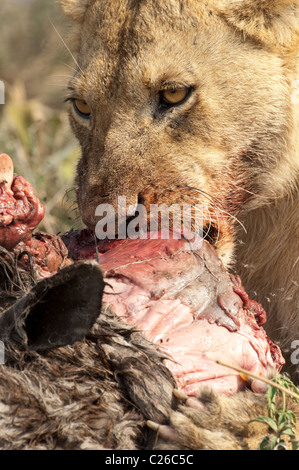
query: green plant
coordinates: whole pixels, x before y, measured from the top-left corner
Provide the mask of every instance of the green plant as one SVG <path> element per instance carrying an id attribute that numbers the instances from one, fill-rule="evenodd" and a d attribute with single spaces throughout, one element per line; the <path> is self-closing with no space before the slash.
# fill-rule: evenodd
<path id="1" fill-rule="evenodd" d="M 260 416 L 253 420 L 259 422 L 266 424 L 270 428 L 271 432 L 262 439 L 259 445 L 259 450 L 287 450 L 289 442 L 293 451 L 299 449 L 299 442 L 296 438 L 295 431 L 296 418 L 295 414 L 287 409 L 286 393 L 276 387 L 277 384 L 299 395 L 299 391 L 287 376 L 279 376 L 276 378 L 272 379 L 273 385 L 269 385 L 268 390 L 266 394 L 267 402 L 268 416 Z M 291 397 L 292 400 L 299 402 L 299 397 L 298 399 Z"/>

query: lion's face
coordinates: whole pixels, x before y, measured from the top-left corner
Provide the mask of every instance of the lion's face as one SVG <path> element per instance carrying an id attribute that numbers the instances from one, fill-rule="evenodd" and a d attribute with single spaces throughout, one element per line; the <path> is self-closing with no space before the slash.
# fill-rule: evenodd
<path id="1" fill-rule="evenodd" d="M 245 38 L 243 32 L 234 29 L 223 13 L 205 2 L 172 0 L 167 2 L 155 0 L 142 1 L 98 0 L 89 5 L 80 24 L 80 45 L 77 57 L 78 66 L 76 74 L 69 84 L 70 118 L 73 129 L 82 146 L 82 157 L 78 165 L 77 188 L 78 202 L 83 220 L 90 228 L 96 225 L 96 207 L 101 204 L 112 204 L 117 212 L 118 196 L 125 196 L 132 215 L 138 202 L 149 208 L 150 204 L 201 204 L 204 228 L 208 238 L 225 257 L 229 252 L 235 220 L 243 211 L 256 206 L 270 196 L 280 194 L 283 178 L 288 179 L 291 171 L 284 157 L 292 127 L 291 120 L 290 80 L 293 72 L 279 52 L 251 37 Z M 286 55 L 292 55 L 289 47 Z"/>

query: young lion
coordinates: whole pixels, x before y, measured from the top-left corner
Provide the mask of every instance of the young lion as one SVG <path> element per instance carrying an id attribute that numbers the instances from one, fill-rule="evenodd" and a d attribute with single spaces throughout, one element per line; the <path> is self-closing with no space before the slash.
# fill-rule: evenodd
<path id="1" fill-rule="evenodd" d="M 133 216 L 138 202 L 149 208 L 150 204 L 201 204 L 204 214 L 204 228 L 207 238 L 215 247 L 226 266 L 233 267 L 241 276 L 248 291 L 266 307 L 268 314 L 267 332 L 271 338 L 279 343 L 287 356 L 299 345 L 299 220 L 297 211 L 299 176 L 299 100 L 297 91 L 298 79 L 299 0 L 59 0 L 65 12 L 77 25 L 73 43 L 77 56 L 77 70 L 69 85 L 70 117 L 71 125 L 82 146 L 82 157 L 78 165 L 77 196 L 82 218 L 88 227 L 94 228 L 96 224 L 95 210 L 99 204 L 109 203 L 117 210 L 117 196 L 125 196 Z M 293 364 L 292 378 L 296 380 L 296 364 Z"/>

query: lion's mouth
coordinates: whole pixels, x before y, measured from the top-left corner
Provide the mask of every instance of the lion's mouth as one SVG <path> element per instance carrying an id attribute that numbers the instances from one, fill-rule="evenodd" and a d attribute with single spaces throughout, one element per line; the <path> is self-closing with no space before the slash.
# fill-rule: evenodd
<path id="1" fill-rule="evenodd" d="M 133 191 L 125 195 L 111 193 L 92 198 L 83 195 L 81 190 L 78 194 L 78 202 L 82 219 L 87 228 L 95 232 L 98 239 L 106 239 L 141 238 L 146 233 L 164 231 L 181 231 L 183 237 L 190 232 L 205 239 L 217 250 L 232 237 L 234 225 L 234 218 L 232 214 L 238 205 L 233 203 L 231 194 L 223 188 L 219 189 L 214 188 L 214 194 L 186 185 L 175 184 L 171 180 L 167 182 L 162 181 L 160 187 L 156 181 L 151 187 L 147 187 L 137 194 Z"/>
<path id="2" fill-rule="evenodd" d="M 198 237 L 205 240 L 216 249 L 221 243 L 222 238 L 231 230 L 228 222 L 219 218 L 212 220 L 209 213 L 207 218 L 203 212 L 200 213 L 200 217 L 196 216 L 184 206 L 177 205 L 176 212 L 172 212 L 168 209 L 160 210 L 161 205 L 156 205 L 154 211 L 144 210 L 138 208 L 134 214 L 129 216 L 121 216 L 113 212 L 109 218 L 106 212 L 102 217 L 98 217 L 96 221 L 90 222 L 83 217 L 83 221 L 87 228 L 95 233 L 96 237 L 100 240 L 106 239 L 110 240 L 127 238 L 131 239 L 144 238 L 151 233 L 161 233 L 164 239 L 172 239 L 173 233 L 180 234 L 184 238 L 190 239 Z"/>
<path id="3" fill-rule="evenodd" d="M 203 228 L 203 238 L 207 240 L 214 248 L 217 248 L 218 242 L 219 244 L 220 234 L 219 227 L 216 225 L 205 225 Z"/>

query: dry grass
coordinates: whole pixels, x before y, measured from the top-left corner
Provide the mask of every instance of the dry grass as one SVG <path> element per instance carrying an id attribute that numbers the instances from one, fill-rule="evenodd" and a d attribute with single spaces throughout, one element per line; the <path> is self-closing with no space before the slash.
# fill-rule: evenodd
<path id="1" fill-rule="evenodd" d="M 52 25 L 52 23 L 62 36 L 66 36 L 65 26 L 59 9 L 54 0 L 1 0 L 0 8 L 2 23 L 0 31 L 0 43 L 5 46 L 0 48 L 0 78 L 5 84 L 5 104 L 0 105 L 0 153 L 7 153 L 13 158 L 16 171 L 30 181 L 40 199 L 46 207 L 46 216 L 40 228 L 52 233 L 63 232 L 73 226 L 78 227 L 77 214 L 74 210 L 74 194 L 72 190 L 76 164 L 79 154 L 79 148 L 71 132 L 64 106 L 64 90 L 73 65 L 71 57 Z"/>

